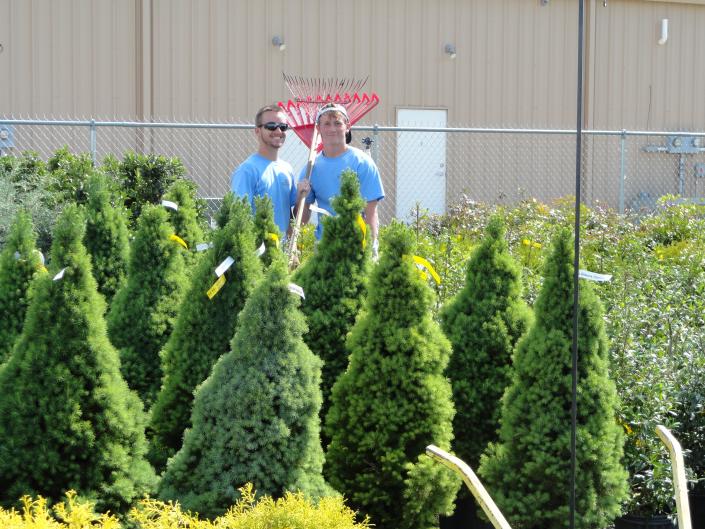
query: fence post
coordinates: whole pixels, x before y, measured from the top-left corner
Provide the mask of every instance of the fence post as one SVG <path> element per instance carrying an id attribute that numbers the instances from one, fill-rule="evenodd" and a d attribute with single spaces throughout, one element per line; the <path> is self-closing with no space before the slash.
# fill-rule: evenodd
<path id="1" fill-rule="evenodd" d="M 371 156 L 376 165 L 380 164 L 379 163 L 378 158 L 379 142 L 378 144 L 379 136 L 378 124 L 375 123 L 373 127 L 373 140 L 371 150 Z"/>
<path id="2" fill-rule="evenodd" d="M 97 144 L 95 120 L 91 118 L 90 125 L 90 148 L 92 160 L 93 167 L 95 167 L 97 162 Z"/>
<path id="3" fill-rule="evenodd" d="M 623 129 L 621 134 L 620 147 L 620 174 L 619 197 L 619 213 L 623 215 L 625 208 L 625 159 L 626 137 L 626 130 Z"/>

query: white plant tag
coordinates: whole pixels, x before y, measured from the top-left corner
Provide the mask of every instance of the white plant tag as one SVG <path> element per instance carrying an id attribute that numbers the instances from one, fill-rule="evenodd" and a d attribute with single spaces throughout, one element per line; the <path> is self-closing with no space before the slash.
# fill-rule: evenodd
<path id="1" fill-rule="evenodd" d="M 612 279 L 612 274 L 601 274 L 581 269 L 579 271 L 579 278 L 599 282 L 606 282 Z"/>
<path id="2" fill-rule="evenodd" d="M 204 251 L 208 249 L 213 247 L 213 243 L 211 242 L 203 242 L 205 243 L 200 243 L 196 245 L 196 251 L 199 252 Z"/>
<path id="3" fill-rule="evenodd" d="M 45 265 L 45 260 L 44 256 L 42 252 L 38 250 L 34 250 L 39 254 L 41 264 L 44 265 Z"/>
<path id="4" fill-rule="evenodd" d="M 332 216 L 332 214 L 328 211 L 322 208 L 312 205 L 308 206 L 312 212 L 313 211 L 327 216 Z"/>
<path id="5" fill-rule="evenodd" d="M 15 260 L 19 260 L 21 256 L 19 252 L 17 251 L 15 251 L 14 254 L 14 258 Z"/>
<path id="6" fill-rule="evenodd" d="M 175 211 L 178 210 L 178 205 L 174 202 L 166 200 L 162 200 L 161 203 L 162 206 L 175 210 Z"/>
<path id="7" fill-rule="evenodd" d="M 294 283 L 289 283 L 288 286 L 289 291 L 300 296 L 301 298 L 305 299 L 305 296 L 304 291 L 302 287 Z"/>
<path id="8" fill-rule="evenodd" d="M 231 256 L 227 256 L 216 268 L 215 270 L 215 274 L 218 278 L 219 277 L 225 273 L 234 262 L 234 260 Z"/>
<path id="9" fill-rule="evenodd" d="M 64 275 L 66 268 L 62 268 L 53 278 L 53 280 L 56 281 L 62 279 Z"/>
<path id="10" fill-rule="evenodd" d="M 266 247 L 264 243 L 262 243 L 259 248 L 257 248 L 256 252 L 256 256 L 260 256 L 263 255 L 266 250 Z"/>

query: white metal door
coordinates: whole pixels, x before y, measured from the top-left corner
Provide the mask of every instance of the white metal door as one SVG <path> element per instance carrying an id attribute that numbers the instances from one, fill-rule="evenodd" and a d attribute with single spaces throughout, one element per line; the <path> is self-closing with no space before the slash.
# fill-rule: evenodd
<path id="1" fill-rule="evenodd" d="M 397 136 L 396 175 L 396 218 L 408 221 L 412 220 L 417 203 L 424 209 L 434 213 L 441 214 L 445 212 L 446 200 L 446 132 L 398 131 Z M 411 109 L 397 109 L 397 127 L 446 127 L 447 117 L 447 110 Z"/>

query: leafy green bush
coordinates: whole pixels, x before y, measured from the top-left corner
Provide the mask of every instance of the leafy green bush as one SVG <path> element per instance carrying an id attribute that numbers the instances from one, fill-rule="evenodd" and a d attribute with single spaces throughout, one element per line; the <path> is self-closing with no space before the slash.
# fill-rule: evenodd
<path id="1" fill-rule="evenodd" d="M 181 446 L 184 431 L 191 426 L 190 419 L 193 400 L 193 390 L 206 379 L 217 359 L 230 350 L 229 346 L 236 329 L 237 317 L 257 282 L 262 278 L 261 265 L 256 256 L 250 206 L 243 198 L 230 202 L 231 208 L 226 226 L 214 232 L 213 247 L 203 255 L 194 272 L 189 288 L 180 307 L 173 331 L 160 355 L 164 375 L 161 389 L 152 409 L 148 435 L 150 442 L 150 460 L 158 470 L 163 470 L 169 457 L 173 456 Z M 214 269 L 230 255 L 235 261 L 225 274 L 226 283 L 210 300 L 206 294 L 216 279 Z"/>
<path id="2" fill-rule="evenodd" d="M 39 255 L 35 247 L 36 238 L 29 215 L 21 211 L 17 216 L 10 230 L 7 242 L 0 253 L 0 315 L 0 365 L 6 360 L 10 353 L 16 339 L 20 334 L 29 302 L 29 288 L 32 280 L 42 265 Z"/>
<path id="3" fill-rule="evenodd" d="M 332 404 L 326 419 L 327 434 L 332 438 L 326 456 L 326 474 L 332 485 L 346 497 L 354 508 L 370 516 L 372 522 L 378 527 L 411 529 L 437 527 L 439 514 L 451 511 L 459 483 L 446 468 L 433 462 L 425 453 L 425 447 L 431 443 L 448 450 L 452 437 L 453 408 L 450 384 L 443 374 L 450 356 L 450 344 L 430 316 L 433 294 L 418 272 L 412 259 L 415 248 L 412 231 L 397 222 L 385 229 L 379 261 L 370 278 L 364 310 L 352 330 L 347 343 L 350 359 L 348 368 L 338 379 L 332 390 Z"/>
<path id="4" fill-rule="evenodd" d="M 255 245 L 258 249 L 264 244 L 265 250 L 261 258 L 265 268 L 268 268 L 277 253 L 282 240 L 283 235 L 280 231 L 274 220 L 273 208 L 271 198 L 266 195 L 259 197 L 255 197 L 255 216 L 254 223 Z"/>
<path id="5" fill-rule="evenodd" d="M 570 452 L 573 285 L 573 254 L 571 233 L 565 228 L 555 236 L 552 252 L 545 263 L 544 282 L 535 305 L 535 321 L 526 335 L 519 341 L 514 356 L 512 380 L 502 400 L 500 441 L 491 445 L 482 459 L 479 471 L 497 504 L 512 525 L 539 529 L 563 528 L 569 512 L 569 488 L 556 485 L 570 482 Z M 615 420 L 617 396 L 614 384 L 608 374 L 608 344 L 604 329 L 601 304 L 588 282 L 581 284 L 579 307 L 577 437 L 576 526 L 580 528 L 606 527 L 620 512 L 621 502 L 627 497 L 626 472 L 621 465 L 623 432 Z"/>
<path id="6" fill-rule="evenodd" d="M 137 231 L 131 246 L 127 281 L 116 294 L 107 316 L 108 330 L 111 341 L 120 351 L 122 373 L 131 389 L 136 390 L 148 408 L 154 401 L 161 385 L 162 373 L 159 353 L 172 332 L 179 305 L 186 287 L 186 279 L 182 254 L 185 250 L 170 238 L 174 231 L 168 220 L 168 215 L 163 206 L 147 205 L 138 221 Z"/>
<path id="7" fill-rule="evenodd" d="M 37 276 L 33 284 L 31 300 L 22 332 L 8 361 L 0 371 L 0 478 L 0 500 L 6 505 L 24 494 L 41 495 L 57 500 L 69 489 L 96 500 L 99 508 L 120 512 L 154 486 L 155 475 L 145 458 L 144 415 L 140 401 L 128 388 L 120 374 L 118 354 L 108 340 L 103 316 L 104 300 L 98 293 L 90 268 L 90 260 L 82 243 L 84 221 L 76 205 L 69 205 L 61 215 L 54 236 L 51 273 Z"/>
<path id="8" fill-rule="evenodd" d="M 293 281 L 304 288 L 306 299 L 302 306 L 310 331 L 303 336 L 307 344 L 323 361 L 322 382 L 323 404 L 320 417 L 325 418 L 328 409 L 331 389 L 340 374 L 345 371 L 348 364 L 348 353 L 345 347 L 345 341 L 362 306 L 370 264 L 369 238 L 358 223 L 363 221 L 360 214 L 365 204 L 360 195 L 358 178 L 353 171 L 347 170 L 342 173 L 339 195 L 332 200 L 337 216 L 323 218 L 324 227 L 323 236 L 313 257 L 307 260 L 294 274 Z"/>
<path id="9" fill-rule="evenodd" d="M 284 256 L 280 254 L 248 299 L 239 317 L 238 329 L 232 341 L 231 351 L 221 357 L 215 365 L 211 374 L 196 392 L 191 419 L 193 427 L 185 433 L 183 447 L 169 462 L 159 487 L 159 496 L 163 499 L 177 499 L 188 509 L 195 510 L 209 517 L 222 514 L 239 496 L 238 488 L 251 481 L 262 493 L 280 497 L 287 491 L 301 491 L 313 498 L 333 493 L 322 478 L 323 453 L 319 440 L 320 378 L 320 361 L 308 348 L 302 338 L 306 328 L 304 318 L 298 309 L 299 298 L 289 290 L 289 277 Z"/>
<path id="10" fill-rule="evenodd" d="M 48 188 L 51 193 L 51 199 L 55 204 L 72 203 L 83 204 L 88 200 L 87 187 L 89 178 L 96 173 L 90 153 L 83 153 L 76 155 L 70 152 L 67 146 L 57 150 L 47 163 L 48 179 Z"/>
<path id="11" fill-rule="evenodd" d="M 95 174 L 90 177 L 86 187 L 87 198 L 86 209 L 86 229 L 84 237 L 84 243 L 92 261 L 92 271 L 98 285 L 98 289 L 109 305 L 126 278 L 129 255 L 129 245 L 127 223 L 125 213 L 122 208 L 111 205 L 108 185 L 104 176 L 100 174 Z"/>
<path id="12" fill-rule="evenodd" d="M 473 254 L 468 264 L 465 288 L 445 306 L 440 314 L 443 329 L 451 342 L 453 350 L 447 372 L 452 384 L 456 415 L 454 419 L 455 440 L 453 444 L 456 454 L 474 469 L 478 468 L 480 457 L 489 442 L 497 440 L 501 397 L 511 378 L 511 358 L 514 347 L 529 325 L 532 316 L 521 296 L 521 272 L 509 253 L 503 222 L 499 216 L 493 216 L 488 224 L 485 237 Z"/>

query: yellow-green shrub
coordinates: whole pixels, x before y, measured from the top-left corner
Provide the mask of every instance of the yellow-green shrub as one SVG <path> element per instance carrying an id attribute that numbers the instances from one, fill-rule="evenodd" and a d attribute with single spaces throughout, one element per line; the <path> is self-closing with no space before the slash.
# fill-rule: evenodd
<path id="1" fill-rule="evenodd" d="M 177 503 L 167 503 L 150 499 L 143 500 L 129 513 L 127 526 L 143 529 L 359 529 L 370 528 L 368 521 L 356 522 L 354 512 L 345 506 L 341 496 L 323 498 L 315 505 L 305 498 L 303 494 L 287 493 L 277 501 L 267 496 L 256 499 L 252 485 L 248 484 L 240 490 L 241 499 L 222 516 L 211 521 L 199 519 L 195 514 L 183 512 Z M 67 500 L 50 509 L 43 498 L 33 499 L 27 496 L 22 499 L 23 507 L 21 511 L 0 509 L 0 526 L 4 529 L 119 529 L 123 527 L 114 516 L 105 514 L 99 515 L 94 512 L 92 503 L 77 499 L 76 494 L 71 491 L 67 493 Z"/>

